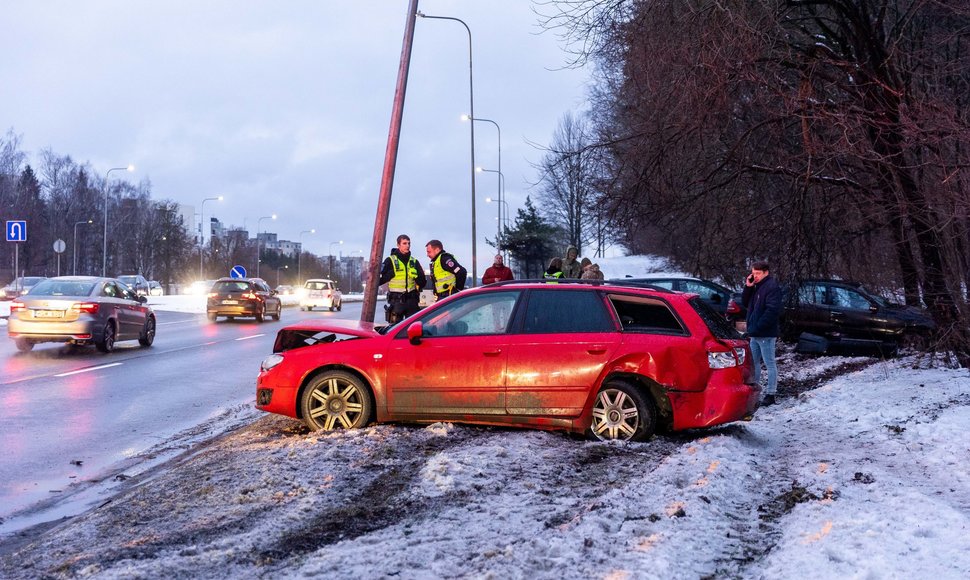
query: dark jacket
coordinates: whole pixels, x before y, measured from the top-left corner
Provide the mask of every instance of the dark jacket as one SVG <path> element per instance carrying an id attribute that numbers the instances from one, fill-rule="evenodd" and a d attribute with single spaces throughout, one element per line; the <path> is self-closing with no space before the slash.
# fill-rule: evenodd
<path id="1" fill-rule="evenodd" d="M 379 285 L 383 285 L 392 279 L 395 274 L 393 262 L 389 256 L 383 262 L 379 280 Z M 415 281 L 418 291 L 422 290 L 426 285 L 426 277 L 423 268 L 415 257 L 417 274 Z M 397 257 L 402 263 L 407 264 L 412 257 L 411 253 L 405 254 L 401 254 L 397 248 L 391 249 L 391 255 Z"/>
<path id="2" fill-rule="evenodd" d="M 745 286 L 742 293 L 742 302 L 747 310 L 747 334 L 751 337 L 778 337 L 780 333 L 780 326 L 779 322 L 783 304 L 781 289 L 774 277 L 769 275 L 753 286 Z"/>

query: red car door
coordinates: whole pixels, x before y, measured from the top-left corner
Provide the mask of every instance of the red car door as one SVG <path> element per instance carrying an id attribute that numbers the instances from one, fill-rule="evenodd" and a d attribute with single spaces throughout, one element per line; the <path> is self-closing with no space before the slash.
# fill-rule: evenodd
<path id="1" fill-rule="evenodd" d="M 529 295 L 520 330 L 510 337 L 507 378 L 507 410 L 511 415 L 579 416 L 604 367 L 611 358 L 621 340 L 621 335 L 600 293 L 585 291 L 555 290 L 533 290 Z"/>
<path id="2" fill-rule="evenodd" d="M 506 330 L 520 291 L 510 291 L 478 295 L 461 296 L 427 313 L 414 317 L 423 324 L 423 336 L 418 344 L 413 344 L 406 338 L 406 329 L 402 329 L 385 354 L 388 411 L 392 416 L 442 418 L 452 416 L 505 414 L 505 383 L 508 337 Z"/>

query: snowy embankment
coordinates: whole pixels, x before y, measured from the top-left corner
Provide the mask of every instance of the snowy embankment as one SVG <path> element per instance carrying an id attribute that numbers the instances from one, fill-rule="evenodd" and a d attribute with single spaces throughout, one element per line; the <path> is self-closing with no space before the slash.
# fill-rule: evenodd
<path id="1" fill-rule="evenodd" d="M 964 465 L 970 453 L 970 378 L 965 370 L 929 368 L 922 359 L 806 358 L 787 352 L 782 355 L 782 403 L 760 410 L 752 422 L 627 444 L 585 442 L 559 434 L 437 424 L 430 426 L 382 426 L 331 434 L 310 434 L 297 422 L 272 415 L 191 451 L 160 472 L 133 477 L 115 499 L 51 530 L 0 558 L 1 577 L 298 577 L 335 572 L 346 578 L 402 577 L 629 578 L 767 577 L 864 578 L 904 577 L 961 578 L 970 575 L 970 478 Z"/>

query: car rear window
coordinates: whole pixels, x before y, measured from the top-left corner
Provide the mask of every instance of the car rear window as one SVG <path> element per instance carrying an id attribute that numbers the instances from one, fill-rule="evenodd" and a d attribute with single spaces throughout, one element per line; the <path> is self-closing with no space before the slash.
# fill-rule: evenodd
<path id="1" fill-rule="evenodd" d="M 581 291 L 561 290 L 535 290 L 530 293 L 523 330 L 524 333 L 575 333 L 614 332 L 616 328 L 598 292 L 586 290 Z"/>
<path id="2" fill-rule="evenodd" d="M 249 291 L 251 287 L 250 283 L 245 281 L 221 281 L 215 283 L 212 288 L 211 292 L 216 293 L 242 292 Z"/>
<path id="3" fill-rule="evenodd" d="M 640 332 L 662 334 L 686 334 L 683 326 L 680 321 L 665 302 L 656 299 L 638 298 L 614 295 L 610 297 L 612 303 L 623 328 L 624 332 Z"/>
<path id="4" fill-rule="evenodd" d="M 46 280 L 38 284 L 28 293 L 33 296 L 89 296 L 94 286 L 94 282 L 80 281 Z"/>
<path id="5" fill-rule="evenodd" d="M 742 338 L 741 334 L 735 329 L 734 325 L 730 322 L 721 314 L 712 308 L 699 297 L 694 297 L 689 300 L 689 303 L 705 323 L 708 328 L 714 337 L 720 339 L 738 339 Z"/>

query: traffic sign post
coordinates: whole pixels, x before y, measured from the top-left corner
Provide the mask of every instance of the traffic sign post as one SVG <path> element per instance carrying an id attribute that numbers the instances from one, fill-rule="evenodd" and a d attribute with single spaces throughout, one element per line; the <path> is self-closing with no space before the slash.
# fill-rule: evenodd
<path id="1" fill-rule="evenodd" d="M 237 279 L 246 278 L 247 272 L 245 268 L 241 265 L 234 265 L 230 271 L 230 278 Z"/>
<path id="2" fill-rule="evenodd" d="M 8 220 L 6 223 L 6 241 L 15 243 L 14 279 L 17 280 L 19 273 L 19 243 L 27 241 L 27 231 L 26 220 Z"/>
<path id="3" fill-rule="evenodd" d="M 57 255 L 57 276 L 60 276 L 60 258 L 66 247 L 66 243 L 61 239 L 56 239 L 53 245 L 53 249 Z"/>

